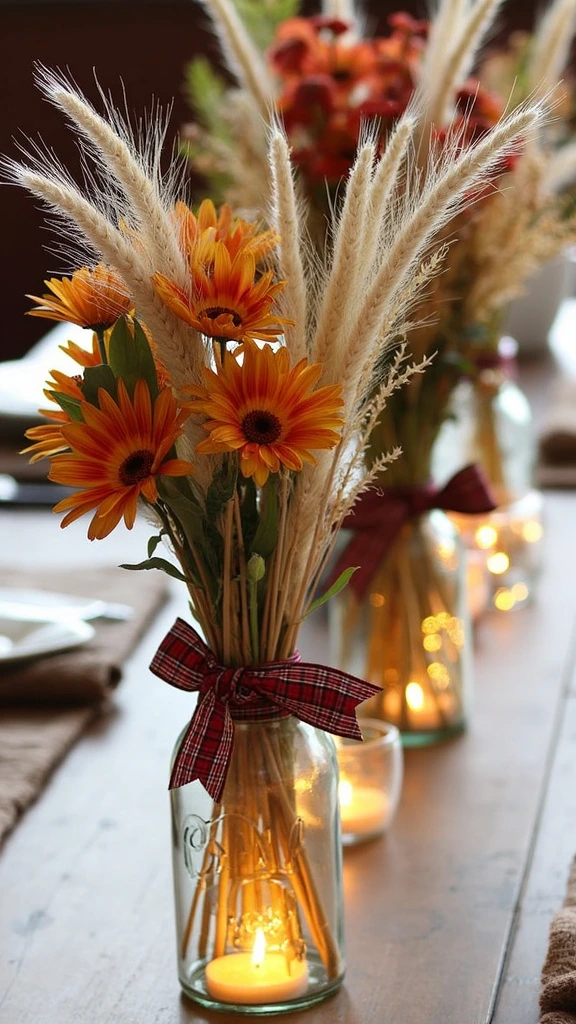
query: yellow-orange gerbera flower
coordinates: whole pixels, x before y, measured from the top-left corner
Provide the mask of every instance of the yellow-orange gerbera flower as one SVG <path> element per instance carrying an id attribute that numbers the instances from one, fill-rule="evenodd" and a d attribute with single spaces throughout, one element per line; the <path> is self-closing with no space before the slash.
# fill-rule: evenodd
<path id="1" fill-rule="evenodd" d="M 197 216 L 193 212 L 184 202 L 177 202 L 174 209 L 178 229 L 181 248 L 186 253 L 191 264 L 205 262 L 212 242 L 223 242 L 232 260 L 242 251 L 251 254 L 257 263 L 279 243 L 279 236 L 272 230 L 258 232 L 258 226 L 233 215 L 231 207 L 227 204 L 222 205 L 218 214 L 211 199 L 205 199 L 200 205 Z"/>
<path id="2" fill-rule="evenodd" d="M 50 391 L 54 391 L 65 395 L 77 401 L 82 401 L 83 395 L 80 386 L 82 379 L 81 375 L 70 376 L 58 370 L 51 370 L 50 376 L 46 382 L 47 386 L 44 390 L 44 394 L 50 401 L 54 401 Z"/>
<path id="3" fill-rule="evenodd" d="M 73 273 L 71 278 L 52 278 L 44 282 L 52 293 L 41 297 L 30 295 L 26 296 L 41 305 L 29 311 L 29 315 L 67 322 L 96 330 L 103 330 L 113 325 L 119 318 L 131 309 L 132 303 L 122 279 L 112 268 L 99 264 L 93 269 L 83 267 Z"/>
<path id="4" fill-rule="evenodd" d="M 193 412 L 206 414 L 210 418 L 203 427 L 211 436 L 197 446 L 197 453 L 207 454 L 233 450 L 239 451 L 241 471 L 245 477 L 252 477 L 260 487 L 265 483 L 270 473 L 277 473 L 282 465 L 292 471 L 302 470 L 302 461 L 316 462 L 309 449 L 330 449 L 339 442 L 343 419 L 340 410 L 343 404 L 340 384 L 313 389 L 323 369 L 317 364 L 310 364 L 304 359 L 291 369 L 288 349 L 282 347 L 275 351 L 267 344 L 261 349 L 253 342 L 247 342 L 242 349 L 242 363 L 233 355 L 228 355 L 215 372 L 207 368 L 203 370 L 206 387 L 194 386 L 186 389 L 196 397 L 186 406 Z"/>
<path id="5" fill-rule="evenodd" d="M 78 345 L 74 341 L 69 341 L 64 345 L 58 346 L 61 350 L 78 364 L 83 367 L 97 366 L 101 364 L 102 358 L 97 336 L 94 332 L 92 336 L 92 348 L 88 350 Z M 107 330 L 104 340 L 107 351 L 108 330 Z"/>
<path id="6" fill-rule="evenodd" d="M 98 391 L 99 408 L 83 401 L 80 408 L 84 422 L 74 422 L 61 427 L 61 432 L 70 449 L 70 453 L 53 457 L 49 477 L 53 481 L 82 489 L 55 505 L 54 512 L 67 511 L 61 524 L 62 528 L 81 516 L 95 509 L 88 531 L 89 539 L 103 539 L 116 527 L 123 516 L 129 530 L 133 526 L 140 494 L 153 505 L 158 499 L 156 478 L 160 476 L 179 476 L 193 473 L 193 466 L 188 462 L 177 458 L 165 459 L 182 431 L 182 424 L 188 413 L 177 405 L 169 389 L 162 390 L 153 405 L 148 387 L 144 380 L 137 381 L 132 401 L 123 382 L 118 380 L 117 402 L 103 388 Z"/>
<path id="7" fill-rule="evenodd" d="M 188 293 L 160 273 L 154 274 L 153 282 L 159 297 L 178 317 L 208 337 L 242 341 L 250 338 L 266 339 L 275 338 L 282 332 L 283 326 L 292 322 L 270 312 L 276 296 L 283 288 L 285 281 L 274 282 L 273 271 L 268 271 L 257 280 L 255 258 L 249 253 L 240 252 L 233 261 L 224 244 L 216 241 L 213 245 L 213 267 L 209 270 L 199 266 L 194 273 Z"/>
<path id="8" fill-rule="evenodd" d="M 19 454 L 30 454 L 30 463 L 34 463 L 45 457 L 50 457 L 69 450 L 69 445 L 62 435 L 62 426 L 71 422 L 70 416 L 62 410 L 40 410 L 41 414 L 47 416 L 52 422 L 29 428 L 25 433 L 25 437 L 35 442 L 24 449 Z"/>

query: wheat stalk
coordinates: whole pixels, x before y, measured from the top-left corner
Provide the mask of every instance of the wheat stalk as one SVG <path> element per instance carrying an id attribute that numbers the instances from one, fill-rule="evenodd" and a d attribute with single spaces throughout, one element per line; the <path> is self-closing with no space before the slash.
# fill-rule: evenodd
<path id="1" fill-rule="evenodd" d="M 435 88 L 426 94 L 427 111 L 431 122 L 437 125 L 443 125 L 450 116 L 450 105 L 455 93 L 472 68 L 478 49 L 492 24 L 503 0 L 477 0 L 463 20 L 459 33 L 454 37 L 452 47 L 435 84 Z"/>
<path id="2" fill-rule="evenodd" d="M 536 98 L 542 98 L 551 87 L 555 86 L 563 72 L 567 62 L 576 24 L 576 0 L 555 0 L 539 24 L 535 34 L 533 48 L 526 72 L 528 90 L 532 92 Z"/>
<path id="3" fill-rule="evenodd" d="M 303 259 L 302 226 L 305 222 L 305 216 L 297 201 L 289 150 L 286 138 L 279 130 L 274 130 L 271 135 L 269 153 L 272 191 L 274 198 L 271 213 L 271 223 L 280 237 L 279 260 L 287 282 L 282 297 L 282 308 L 287 317 L 294 320 L 294 326 L 286 327 L 286 341 L 295 362 L 308 356 L 307 339 L 308 306 L 306 280 Z"/>
<path id="4" fill-rule="evenodd" d="M 262 117 L 268 119 L 273 103 L 273 86 L 262 60 L 233 4 L 227 0 L 202 0 L 213 19 L 222 48 L 230 68 L 236 75 L 239 81 L 252 97 Z"/>
<path id="5" fill-rule="evenodd" d="M 371 252 L 367 252 L 364 234 L 372 191 L 372 173 L 375 156 L 375 144 L 369 141 L 359 149 L 347 183 L 342 210 L 338 220 L 333 243 L 332 265 L 319 314 L 318 324 L 313 347 L 314 359 L 324 364 L 325 380 L 335 380 L 333 361 L 338 365 L 340 351 L 347 320 L 356 315 L 361 299 L 364 282 L 358 275 L 364 264 L 374 261 L 374 247 Z"/>
<path id="6" fill-rule="evenodd" d="M 148 163 L 148 168 L 144 168 L 133 143 L 131 148 L 121 135 L 95 111 L 82 95 L 49 71 L 43 70 L 37 77 L 41 89 L 53 104 L 67 114 L 78 131 L 95 148 L 97 160 L 101 156 L 103 169 L 120 184 L 125 194 L 131 212 L 137 221 L 142 240 L 154 261 L 165 265 L 170 276 L 181 287 L 186 284 L 186 270 L 183 256 L 179 249 L 169 212 L 164 207 L 158 184 L 150 174 L 150 166 L 154 167 L 159 162 L 155 154 L 160 151 L 163 141 L 163 133 L 159 132 L 154 149 L 154 154 Z"/>

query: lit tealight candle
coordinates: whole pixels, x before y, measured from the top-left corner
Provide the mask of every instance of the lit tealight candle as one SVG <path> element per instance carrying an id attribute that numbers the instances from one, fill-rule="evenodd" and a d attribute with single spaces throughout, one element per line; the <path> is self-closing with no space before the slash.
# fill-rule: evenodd
<path id="1" fill-rule="evenodd" d="M 308 970 L 306 961 L 294 959 L 289 961 L 281 952 L 267 952 L 264 932 L 259 927 L 256 931 L 253 953 L 234 953 L 216 958 L 207 964 L 205 971 L 206 986 L 211 997 L 221 1002 L 244 1005 L 253 1004 L 280 1003 L 298 998 L 308 991 Z"/>
<path id="2" fill-rule="evenodd" d="M 389 807 L 386 795 L 379 789 L 353 785 L 349 780 L 344 779 L 339 782 L 339 800 L 342 831 L 344 835 L 367 836 L 375 835 L 385 830 Z"/>

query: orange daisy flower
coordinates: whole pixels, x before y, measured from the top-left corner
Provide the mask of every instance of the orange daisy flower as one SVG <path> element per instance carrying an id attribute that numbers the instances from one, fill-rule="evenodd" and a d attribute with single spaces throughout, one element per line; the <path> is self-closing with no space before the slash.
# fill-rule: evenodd
<path id="1" fill-rule="evenodd" d="M 72 422 L 60 428 L 71 453 L 54 456 L 48 479 L 81 489 L 57 504 L 54 511 L 67 511 L 61 524 L 63 528 L 86 513 L 96 510 L 88 530 L 89 539 L 103 539 L 115 528 L 122 517 L 130 530 L 135 520 L 138 500 L 140 495 L 153 505 L 158 499 L 156 477 L 188 475 L 194 471 L 191 463 L 177 458 L 166 459 L 176 440 L 182 433 L 182 424 L 189 413 L 178 407 L 169 389 L 161 391 L 153 406 L 147 383 L 141 379 L 137 382 L 132 401 L 124 384 L 120 378 L 116 402 L 103 388 L 98 391 L 99 408 L 83 401 L 80 407 L 84 422 Z"/>
<path id="2" fill-rule="evenodd" d="M 313 389 L 323 369 L 318 363 L 309 365 L 305 359 L 290 369 L 289 351 L 283 347 L 275 351 L 267 344 L 262 349 L 249 340 L 242 348 L 242 363 L 233 355 L 228 355 L 222 364 L 217 353 L 218 373 L 204 367 L 203 372 L 206 386 L 191 386 L 187 390 L 196 397 L 185 406 L 191 411 L 211 417 L 203 428 L 211 435 L 197 446 L 197 453 L 208 454 L 234 450 L 240 453 L 240 467 L 244 477 L 253 477 L 257 485 L 264 486 L 270 472 L 277 473 L 282 466 L 293 471 L 301 471 L 303 460 L 315 464 L 315 459 L 309 449 L 330 449 L 339 442 L 343 419 L 340 409 L 343 405 L 340 384 Z"/>
<path id="3" fill-rule="evenodd" d="M 213 247 L 213 265 L 209 270 L 199 266 L 195 268 L 189 294 L 161 274 L 155 274 L 153 280 L 157 293 L 163 302 L 181 319 L 208 337 L 243 341 L 247 339 L 274 339 L 282 332 L 283 326 L 293 322 L 270 312 L 276 296 L 283 289 L 285 281 L 273 282 L 273 271 L 268 271 L 256 280 L 256 264 L 253 254 L 241 251 L 233 260 L 223 242 L 214 242 Z"/>
<path id="4" fill-rule="evenodd" d="M 97 334 L 92 334 L 92 348 L 88 351 L 72 341 L 68 341 L 65 345 L 58 346 L 61 350 L 78 364 L 83 367 L 97 366 L 101 365 L 102 359 Z M 108 333 L 107 331 L 104 339 L 107 352 L 107 337 Z"/>
<path id="5" fill-rule="evenodd" d="M 132 306 L 132 302 L 126 291 L 126 287 L 120 277 L 113 269 L 99 263 L 94 269 L 83 267 L 73 273 L 71 278 L 53 278 L 44 282 L 52 293 L 39 297 L 31 295 L 26 296 L 41 305 L 29 311 L 28 315 L 44 317 L 49 319 L 71 323 L 101 331 L 111 326 L 123 315 L 129 312 Z"/>
<path id="6" fill-rule="evenodd" d="M 29 463 L 34 463 L 45 457 L 50 457 L 69 450 L 69 445 L 62 435 L 62 426 L 72 422 L 68 414 L 59 408 L 58 410 L 40 410 L 41 414 L 49 418 L 52 422 L 29 428 L 25 433 L 25 437 L 33 441 L 33 444 L 20 451 L 20 454 L 30 454 Z"/>
<path id="7" fill-rule="evenodd" d="M 233 215 L 232 208 L 227 204 L 222 205 L 218 214 L 211 199 L 206 199 L 200 204 L 197 217 L 183 201 L 176 203 L 174 210 L 177 223 L 181 247 L 188 256 L 191 266 L 197 263 L 204 264 L 211 251 L 213 242 L 223 242 L 232 260 L 242 251 L 251 254 L 257 263 L 266 255 L 273 250 L 279 241 L 279 237 L 272 229 L 260 233 L 256 225 Z M 202 243 L 207 246 L 207 252 Z"/>
<path id="8" fill-rule="evenodd" d="M 54 401 L 51 392 L 53 391 L 58 392 L 78 401 L 83 400 L 83 395 L 80 386 L 82 379 L 81 375 L 70 376 L 58 370 L 51 370 L 50 376 L 46 382 L 47 386 L 44 390 L 44 394 L 50 401 Z"/>

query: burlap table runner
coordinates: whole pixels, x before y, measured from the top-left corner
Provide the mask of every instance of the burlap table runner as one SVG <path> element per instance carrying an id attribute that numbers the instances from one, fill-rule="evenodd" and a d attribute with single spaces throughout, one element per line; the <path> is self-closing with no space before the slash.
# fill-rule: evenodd
<path id="1" fill-rule="evenodd" d="M 540 1024 L 576 1024 L 576 857 L 571 868 L 566 897 L 563 908 L 553 918 L 550 930 L 548 950 L 542 973 L 542 986 L 540 1000 Z"/>
<path id="2" fill-rule="evenodd" d="M 539 485 L 543 487 L 576 487 L 576 380 L 561 378 L 553 388 L 540 431 L 540 462 L 537 473 Z"/>
<path id="3" fill-rule="evenodd" d="M 128 604 L 134 608 L 134 615 L 129 621 L 94 620 L 95 634 L 93 639 L 77 649 L 11 665 L 7 664 L 0 668 L 0 843 L 24 809 L 36 798 L 50 773 L 94 716 L 98 714 L 121 677 L 122 665 L 133 649 L 146 626 L 166 598 L 167 583 L 160 574 L 132 574 L 115 568 L 80 570 L 69 572 L 29 572 L 1 569 L 0 585 L 49 590 Z"/>

